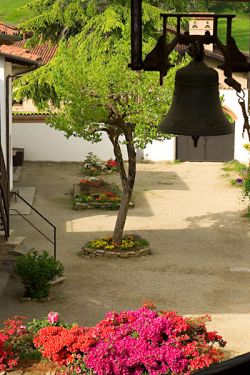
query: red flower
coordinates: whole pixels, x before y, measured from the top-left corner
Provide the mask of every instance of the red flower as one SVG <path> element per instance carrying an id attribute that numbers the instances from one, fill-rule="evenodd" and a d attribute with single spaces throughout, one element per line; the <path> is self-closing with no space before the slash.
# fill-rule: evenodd
<path id="1" fill-rule="evenodd" d="M 106 164 L 108 168 L 117 168 L 118 166 L 117 162 L 114 160 L 111 159 L 107 161 Z"/>

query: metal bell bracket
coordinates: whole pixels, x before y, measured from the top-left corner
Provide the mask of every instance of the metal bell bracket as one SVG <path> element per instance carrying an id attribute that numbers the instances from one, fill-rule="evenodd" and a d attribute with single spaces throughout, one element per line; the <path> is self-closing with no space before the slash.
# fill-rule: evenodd
<path id="1" fill-rule="evenodd" d="M 131 0 L 131 62 L 130 66 L 132 70 L 160 71 L 161 81 L 172 66 L 169 61 L 169 54 L 173 51 L 177 44 L 188 46 L 196 42 L 204 44 L 215 44 L 223 55 L 224 59 L 224 64 L 219 67 L 224 70 L 225 76 L 230 78 L 232 72 L 250 72 L 250 64 L 247 58 L 238 48 L 232 34 L 232 21 L 235 15 L 213 14 L 209 14 L 209 17 L 213 19 L 213 31 L 212 36 L 208 29 L 204 34 L 190 35 L 188 31 L 183 33 L 181 30 L 181 20 L 184 18 L 193 18 L 206 19 L 208 15 L 203 13 L 171 13 L 161 14 L 163 21 L 163 32 L 153 50 L 147 55 L 143 62 L 142 55 L 142 0 Z M 218 20 L 223 18 L 227 20 L 227 29 L 226 44 L 224 45 L 218 37 Z M 168 31 L 167 26 L 167 22 L 169 18 L 176 18 L 176 29 L 170 32 L 175 35 L 174 39 L 168 44 L 167 39 Z"/>

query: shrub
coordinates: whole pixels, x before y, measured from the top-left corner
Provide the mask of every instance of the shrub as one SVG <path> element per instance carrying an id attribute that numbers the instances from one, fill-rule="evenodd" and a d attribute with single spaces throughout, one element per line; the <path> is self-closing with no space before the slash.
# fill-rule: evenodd
<path id="1" fill-rule="evenodd" d="M 27 297 L 41 299 L 48 297 L 50 290 L 50 281 L 54 280 L 57 277 L 62 276 L 63 272 L 63 265 L 52 257 L 45 251 L 39 255 L 37 251 L 33 251 L 25 255 L 23 255 L 17 258 L 15 270 L 16 272 L 22 279 L 25 289 L 24 297 Z"/>

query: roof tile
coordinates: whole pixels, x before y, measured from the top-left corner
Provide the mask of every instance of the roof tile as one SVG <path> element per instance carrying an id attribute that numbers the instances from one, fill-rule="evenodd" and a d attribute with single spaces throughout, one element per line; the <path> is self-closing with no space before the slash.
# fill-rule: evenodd
<path id="1" fill-rule="evenodd" d="M 28 49 L 30 53 L 40 56 L 43 64 L 45 64 L 49 62 L 54 56 L 57 50 L 58 46 L 56 45 L 52 45 L 49 43 L 45 43 L 41 45 L 37 45 Z M 28 40 L 21 40 L 23 41 L 19 41 L 14 44 L 16 46 L 24 48 L 27 41 Z"/>
<path id="2" fill-rule="evenodd" d="M 32 61 L 37 62 L 38 62 L 42 59 L 39 56 L 33 53 L 30 53 L 29 50 L 13 45 L 0 45 L 0 54 L 7 56 L 12 56 L 14 57 Z"/>
<path id="3" fill-rule="evenodd" d="M 0 33 L 8 35 L 20 35 L 20 30 L 13 26 L 7 25 L 1 22 L 0 23 Z"/>

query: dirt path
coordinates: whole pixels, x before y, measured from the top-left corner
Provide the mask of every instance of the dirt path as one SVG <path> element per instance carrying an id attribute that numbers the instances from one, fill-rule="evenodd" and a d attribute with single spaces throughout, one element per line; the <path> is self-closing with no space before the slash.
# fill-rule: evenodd
<path id="1" fill-rule="evenodd" d="M 81 178 L 79 164 L 26 163 L 17 186 L 37 186 L 34 205 L 58 227 L 58 258 L 64 263 L 66 280 L 63 284 L 54 287 L 51 300 L 45 303 L 22 302 L 18 299 L 22 294 L 22 286 L 17 278 L 12 275 L 7 280 L 1 297 L 0 320 L 19 314 L 31 317 L 44 317 L 50 310 L 59 311 L 66 321 L 75 321 L 87 325 L 94 324 L 103 317 L 106 311 L 137 308 L 146 300 L 151 300 L 161 309 L 175 310 L 182 314 L 212 314 L 213 320 L 211 327 L 218 330 L 228 342 L 228 349 L 236 353 L 242 353 L 250 350 L 250 224 L 241 217 L 241 204 L 239 190 L 231 187 L 222 176 L 221 163 L 139 164 L 134 199 L 136 207 L 130 210 L 126 226 L 126 233 L 138 233 L 149 240 L 154 254 L 140 258 L 120 259 L 100 258 L 94 259 L 80 258 L 76 255 L 87 240 L 112 233 L 117 212 L 107 211 L 73 211 L 70 193 L 73 184 Z M 12 226 L 18 235 L 25 236 L 27 246 L 46 250 L 49 245 L 20 218 L 12 216 Z M 39 219 L 32 213 L 29 217 L 38 223 Z M 108 180 L 116 180 L 118 176 L 109 176 Z"/>

